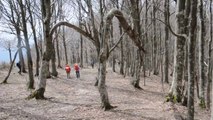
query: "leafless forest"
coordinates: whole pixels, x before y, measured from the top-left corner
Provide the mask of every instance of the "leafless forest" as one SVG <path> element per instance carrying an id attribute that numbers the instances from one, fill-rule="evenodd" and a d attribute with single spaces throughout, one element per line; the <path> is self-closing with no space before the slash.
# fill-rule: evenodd
<path id="1" fill-rule="evenodd" d="M 212 0 L 0 0 L 0 46 L 8 51 L 10 59 L 8 67 L 1 67 L 0 73 L 2 82 L 0 86 L 0 119 L 37 119 L 41 120 L 52 119 L 78 119 L 82 120 L 93 119 L 114 119 L 169 120 L 173 119 L 182 120 L 205 120 L 209 119 L 213 120 L 212 71 Z M 75 78 L 74 65 L 76 62 L 80 67 L 80 79 Z M 71 79 L 66 79 L 65 65 L 71 65 Z M 16 64 L 18 58 L 20 67 L 20 75 Z M 12 37 L 1 37 L 2 33 Z M 11 54 L 15 49 L 15 55 Z"/>

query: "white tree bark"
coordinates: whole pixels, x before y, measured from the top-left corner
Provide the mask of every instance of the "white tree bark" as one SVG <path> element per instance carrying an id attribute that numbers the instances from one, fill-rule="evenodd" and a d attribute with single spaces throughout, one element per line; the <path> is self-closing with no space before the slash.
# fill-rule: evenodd
<path id="1" fill-rule="evenodd" d="M 173 77 L 172 86 L 171 86 L 169 94 L 172 101 L 177 102 L 181 102 L 181 96 L 182 84 L 182 80 L 184 64 L 184 52 L 185 38 L 183 37 L 177 37 L 175 41 L 174 64 L 174 68 Z M 178 0 L 177 3 L 177 9 L 176 13 L 177 21 L 177 26 L 176 30 L 178 34 L 184 34 L 185 32 L 185 21 L 184 16 L 185 0 Z"/>

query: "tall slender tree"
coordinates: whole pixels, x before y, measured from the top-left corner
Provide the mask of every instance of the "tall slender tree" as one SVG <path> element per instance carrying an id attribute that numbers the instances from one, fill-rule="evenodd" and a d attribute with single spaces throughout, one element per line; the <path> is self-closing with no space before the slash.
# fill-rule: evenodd
<path id="1" fill-rule="evenodd" d="M 52 56 L 52 38 L 50 34 L 50 29 L 51 11 L 51 0 L 41 0 L 41 9 L 42 13 L 43 27 L 43 34 L 46 47 L 42 57 L 41 65 L 39 73 L 39 80 L 37 89 L 31 94 L 28 97 L 28 99 L 34 98 L 39 99 L 45 99 L 44 94 L 46 87 L 46 80 L 47 74 L 49 71 L 49 62 Z"/>
<path id="2" fill-rule="evenodd" d="M 157 40 L 156 36 L 157 38 L 156 25 L 156 13 L 157 11 L 156 0 L 152 0 L 152 13 L 153 21 L 152 19 L 153 25 L 152 23 L 153 27 L 153 69 L 154 69 L 153 73 L 154 75 L 158 75 L 159 74 L 158 65 L 158 59 L 157 50 L 158 49 L 157 46 L 158 48 L 157 44 L 158 43 Z"/>
<path id="3" fill-rule="evenodd" d="M 211 102 L 210 98 L 211 94 L 210 95 L 211 91 L 211 85 L 212 79 L 211 81 L 212 77 L 212 61 L 211 63 L 212 59 L 212 49 L 211 51 L 212 45 L 212 31 L 213 33 L 212 28 L 212 0 L 210 0 L 210 5 L 209 3 L 210 11 L 210 33 L 209 31 L 210 35 L 210 39 L 208 43 L 208 72 L 207 77 L 208 75 L 207 84 L 206 99 L 206 105 L 207 109 L 210 109 L 210 100 Z M 212 119 L 213 117 L 213 111 L 212 113 Z"/>
<path id="4" fill-rule="evenodd" d="M 133 21 L 133 29 L 135 30 L 139 37 L 139 40 L 141 40 L 141 34 L 140 19 L 140 15 L 139 0 L 130 0 L 131 4 L 131 8 L 132 14 L 131 14 Z M 135 70 L 136 68 L 135 76 L 132 82 L 132 85 L 136 88 L 141 88 L 139 84 L 140 82 L 140 75 L 142 63 L 141 62 L 141 58 L 142 60 L 141 55 L 143 53 L 139 53 L 141 52 L 138 48 L 135 62 L 136 65 Z"/>
<path id="5" fill-rule="evenodd" d="M 167 26 L 165 26 L 165 51 L 164 58 L 165 62 L 163 63 L 165 64 L 164 67 L 164 82 L 169 83 L 169 77 L 168 79 L 169 75 L 169 30 Z M 169 8 L 169 1 L 171 0 L 165 0 L 164 3 L 164 13 L 165 23 L 168 24 L 169 24 L 169 15 L 170 17 L 169 13 L 170 15 Z"/>
<path id="6" fill-rule="evenodd" d="M 199 0 L 199 7 L 198 5 L 199 13 L 200 29 L 199 33 L 200 31 L 198 46 L 199 44 L 199 53 L 198 51 L 199 57 L 198 56 L 199 60 L 199 80 L 200 82 L 199 91 L 200 89 L 199 96 L 200 105 L 203 109 L 205 106 L 205 95 L 204 97 L 205 85 L 204 83 L 205 79 L 205 67 L 204 62 L 205 62 L 204 60 L 205 58 L 204 54 L 205 32 L 205 22 L 203 10 L 203 0 Z"/>
<path id="7" fill-rule="evenodd" d="M 84 65 L 82 64 L 84 63 L 83 56 L 83 50 L 84 52 L 83 45 L 83 38 L 81 34 L 80 35 L 80 66 L 82 69 Z M 79 17 L 79 26 L 82 30 L 82 21 L 83 23 L 82 18 L 82 12 L 81 8 L 82 4 L 81 6 L 81 0 L 77 0 L 78 4 L 78 8 L 79 14 L 78 19 Z"/>
<path id="8" fill-rule="evenodd" d="M 27 4 L 27 8 L 29 15 L 29 20 L 31 28 L 33 33 L 33 37 L 36 51 L 36 71 L 35 76 L 38 76 L 39 74 L 39 65 L 40 57 L 38 45 L 37 39 L 36 28 L 35 27 L 36 25 L 34 16 L 32 12 L 34 11 L 32 7 L 33 3 L 35 5 L 36 4 L 35 1 L 31 1 L 31 2 L 27 0 L 25 0 L 26 6 Z"/>
<path id="9" fill-rule="evenodd" d="M 34 89 L 34 81 L 33 68 L 33 64 L 31 54 L 31 50 L 28 37 L 27 25 L 26 16 L 26 10 L 25 5 L 24 5 L 22 0 L 18 0 L 21 12 L 21 16 L 23 29 L 24 38 L 27 50 L 27 61 L 28 65 L 29 79 L 28 88 L 30 89 Z"/>
<path id="10" fill-rule="evenodd" d="M 174 57 L 174 67 L 173 78 L 172 85 L 169 92 L 170 100 L 176 102 L 181 102 L 182 78 L 183 74 L 184 62 L 184 54 L 185 38 L 181 36 L 180 36 L 175 39 Z M 179 0 L 177 1 L 176 12 L 176 16 L 177 20 L 176 25 L 177 23 L 176 32 L 179 34 L 185 34 L 185 17 L 183 13 L 184 13 L 185 7 L 185 0 Z"/>
<path id="11" fill-rule="evenodd" d="M 188 59 L 189 62 L 188 67 L 188 76 L 189 74 L 188 81 L 188 99 L 187 106 L 188 110 L 187 119 L 190 120 L 194 120 L 194 87 L 195 71 L 195 56 L 196 50 L 195 52 L 196 40 L 196 33 L 197 19 L 196 14 L 197 16 L 197 0 L 191 0 L 191 10 L 189 22 L 189 30 L 188 51 L 189 54 Z"/>

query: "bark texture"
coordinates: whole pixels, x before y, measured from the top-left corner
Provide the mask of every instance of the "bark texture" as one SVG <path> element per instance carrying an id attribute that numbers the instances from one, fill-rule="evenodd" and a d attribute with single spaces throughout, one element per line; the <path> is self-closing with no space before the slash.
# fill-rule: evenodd
<path id="1" fill-rule="evenodd" d="M 199 66 L 199 82 L 200 80 L 199 88 L 200 92 L 199 93 L 199 103 L 200 107 L 204 108 L 206 107 L 205 102 L 205 97 L 204 93 L 205 89 L 205 68 L 204 61 L 205 63 L 204 58 L 205 60 L 204 51 L 205 35 L 205 25 L 204 21 L 203 6 L 203 0 L 199 0 L 199 7 L 198 5 L 199 12 L 200 24 L 200 28 L 199 43 L 198 41 L 199 47 L 199 58 L 198 56 L 199 60 L 198 64 Z"/>
<path id="2" fill-rule="evenodd" d="M 181 102 L 181 100 L 182 80 L 184 64 L 184 52 L 185 38 L 183 37 L 177 37 L 175 41 L 174 64 L 174 68 L 173 77 L 172 86 L 171 86 L 169 94 L 171 101 L 176 102 Z M 184 20 L 185 0 L 178 0 L 177 3 L 176 17 L 177 19 L 176 23 L 177 25 L 176 30 L 178 34 L 185 34 L 185 20 Z"/>
<path id="3" fill-rule="evenodd" d="M 188 45 L 189 43 L 189 47 L 188 51 L 189 55 L 188 62 L 189 60 L 188 69 L 189 81 L 188 84 L 188 100 L 187 105 L 188 111 L 187 120 L 194 120 L 194 88 L 195 72 L 195 54 L 196 38 L 196 28 L 197 20 L 196 16 L 197 12 L 197 0 L 191 0 L 191 9 L 189 25 L 189 40 Z"/>

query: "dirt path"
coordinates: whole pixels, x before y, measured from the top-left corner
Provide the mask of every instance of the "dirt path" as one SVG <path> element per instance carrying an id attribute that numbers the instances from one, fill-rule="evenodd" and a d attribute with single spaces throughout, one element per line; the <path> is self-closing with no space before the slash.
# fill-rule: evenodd
<path id="1" fill-rule="evenodd" d="M 32 92 L 26 89 L 27 78 L 27 74 L 20 76 L 15 69 L 8 80 L 9 84 L 0 85 L 0 120 L 94 120 L 92 119 L 99 120 L 171 120 L 177 117 L 176 113 L 186 115 L 186 108 L 182 106 L 178 105 L 173 105 L 167 102 L 164 102 L 166 93 L 170 87 L 168 85 L 164 85 L 164 93 L 161 85 L 160 78 L 156 76 L 151 76 L 146 79 L 146 86 L 143 86 L 143 78 L 141 82 L 141 85 L 144 90 L 137 90 L 130 86 L 130 77 L 125 78 L 117 73 L 113 73 L 109 68 L 107 75 L 107 80 L 106 82 L 110 101 L 112 105 L 116 106 L 118 107 L 114 109 L 109 111 L 103 111 L 100 107 L 100 99 L 98 91 L 96 87 L 94 87 L 95 77 L 97 73 L 97 69 L 91 69 L 89 68 L 81 70 L 81 79 L 76 79 L 72 70 L 71 79 L 67 79 L 64 71 L 59 69 L 59 78 L 52 79 L 48 79 L 46 88 L 45 97 L 50 98 L 47 100 L 25 100 L 25 98 Z M 195 112 L 195 119 L 200 120 L 210 120 L 210 111 L 200 110 L 196 105 Z M 0 74 L 1 81 L 7 75 L 7 70 L 2 70 Z M 35 78 L 35 79 L 37 83 L 37 78 Z"/>

